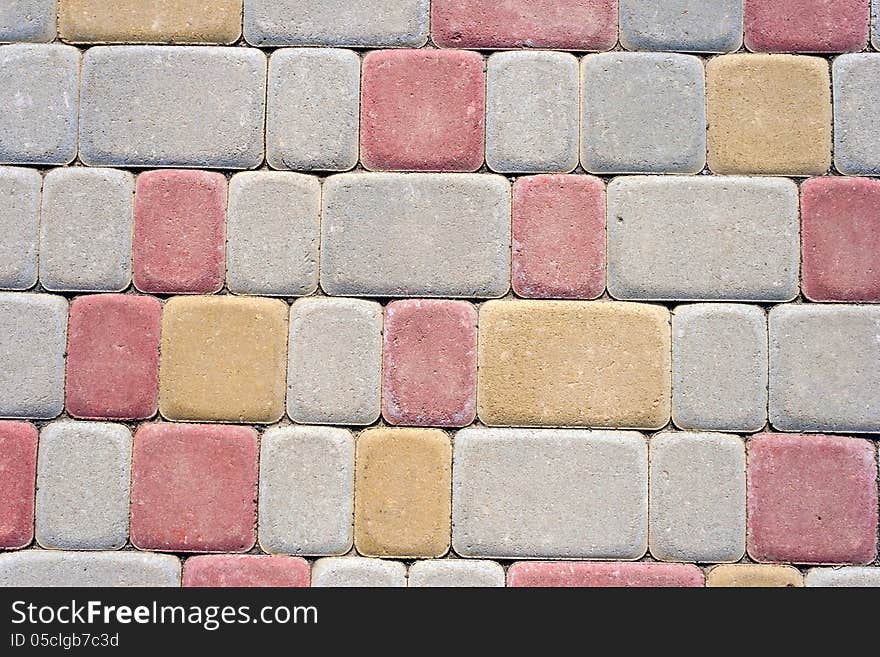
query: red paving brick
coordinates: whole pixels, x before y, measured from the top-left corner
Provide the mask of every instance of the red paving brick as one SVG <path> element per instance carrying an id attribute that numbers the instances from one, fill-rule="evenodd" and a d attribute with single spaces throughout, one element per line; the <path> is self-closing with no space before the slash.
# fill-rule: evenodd
<path id="1" fill-rule="evenodd" d="M 310 583 L 310 565 L 304 558 L 278 555 L 204 555 L 188 558 L 184 564 L 182 581 L 183 587 L 308 587 Z"/>
<path id="2" fill-rule="evenodd" d="M 869 33 L 869 0 L 745 0 L 745 44 L 750 50 L 764 52 L 853 52 L 861 50 L 867 45 Z"/>
<path id="3" fill-rule="evenodd" d="M 628 562 L 520 562 L 512 564 L 507 573 L 507 585 L 511 587 L 704 587 L 704 577 L 702 571 L 694 565 Z"/>
<path id="4" fill-rule="evenodd" d="M 36 466 L 38 433 L 34 425 L 26 422 L 8 421 L 0 421 L 0 549 L 16 549 L 24 547 L 31 543 L 34 533 L 34 511 Z"/>

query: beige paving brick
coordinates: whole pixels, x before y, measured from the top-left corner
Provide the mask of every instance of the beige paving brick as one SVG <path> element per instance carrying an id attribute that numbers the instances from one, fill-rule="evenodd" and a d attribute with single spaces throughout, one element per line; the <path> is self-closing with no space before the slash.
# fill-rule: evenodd
<path id="1" fill-rule="evenodd" d="M 746 564 L 731 564 L 714 567 L 707 573 L 706 586 L 711 587 L 804 587 L 804 579 L 800 572 L 794 567 L 782 565 Z"/>

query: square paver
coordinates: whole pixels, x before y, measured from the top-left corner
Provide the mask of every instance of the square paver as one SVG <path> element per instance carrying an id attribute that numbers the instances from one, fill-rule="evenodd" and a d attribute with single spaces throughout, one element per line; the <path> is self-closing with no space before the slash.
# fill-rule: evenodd
<path id="1" fill-rule="evenodd" d="M 843 55 L 836 58 L 833 65 L 835 141 L 834 161 L 837 170 L 846 175 L 880 175 L 880 130 L 877 126 L 880 117 L 880 54 L 874 53 Z"/>
<path id="2" fill-rule="evenodd" d="M 408 587 L 461 587 L 480 588 L 505 587 L 505 572 L 501 565 L 493 561 L 456 559 L 442 559 L 438 560 L 427 560 L 414 563 L 408 570 Z"/>
<path id="3" fill-rule="evenodd" d="M 297 557 L 257 555 L 202 555 L 189 558 L 184 562 L 182 581 L 182 587 L 226 587 L 243 588 L 266 587 L 309 587 L 311 572 L 310 564 L 304 559 Z"/>
<path id="4" fill-rule="evenodd" d="M 745 44 L 748 49 L 757 52 L 815 52 L 820 53 L 853 52 L 862 50 L 868 45 L 869 31 L 869 0 L 749 0 L 745 0 Z"/>
<path id="5" fill-rule="evenodd" d="M 871 587 L 880 587 L 880 568 L 874 567 L 844 567 L 842 568 L 815 568 L 808 571 L 805 579 L 806 587 L 856 587 L 860 588 Z"/>
<path id="6" fill-rule="evenodd" d="M 100 550 L 122 548 L 129 538 L 129 492 L 132 444 L 131 431 L 123 425 L 106 423 L 61 421 L 46 426 L 40 433 L 37 479 L 36 512 L 36 540 L 43 547 L 49 549 Z"/>
<path id="7" fill-rule="evenodd" d="M 287 305 L 280 300 L 250 297 L 200 297 L 174 297 L 165 304 L 162 321 L 159 400 L 161 414 L 168 420 L 255 423 L 271 423 L 280 420 L 284 411 L 287 357 Z"/>
<path id="8" fill-rule="evenodd" d="M 85 552 L 50 550 L 28 550 L 10 554 L 0 554 L 0 587 L 180 587 L 181 569 L 180 561 L 176 556 L 130 551 Z"/>
<path id="9" fill-rule="evenodd" d="M 4 502 L 0 507 L 0 549 L 17 549 L 25 547 L 31 543 L 34 534 L 35 486 L 38 437 L 37 429 L 28 422 L 0 421 L 0 474 L 0 497 Z"/>
<path id="10" fill-rule="evenodd" d="M 581 165 L 590 173 L 697 173 L 704 168 L 706 161 L 706 95 L 703 64 L 698 57 L 678 54 L 616 52 L 585 56 L 581 63 Z"/>
<path id="11" fill-rule="evenodd" d="M 704 587 L 704 577 L 702 571 L 694 565 L 680 564 L 640 563 L 596 563 L 528 562 L 515 562 L 507 571 L 507 587 L 635 587 L 640 588 L 651 587 Z"/>
<path id="12" fill-rule="evenodd" d="M 738 50 L 743 43 L 743 0 L 625 0 L 619 0 L 620 9 L 620 39 L 622 46 L 629 50 L 699 52 L 725 53 Z"/>
<path id="13" fill-rule="evenodd" d="M 0 7 L 0 42 L 48 42 L 53 40 L 56 35 L 57 0 L 5 0 Z"/>
<path id="14" fill-rule="evenodd" d="M 379 559 L 373 559 L 358 557 L 330 557 L 316 560 L 312 568 L 311 586 L 317 587 L 407 587 L 406 567 L 402 562 Z"/>
<path id="15" fill-rule="evenodd" d="M 756 587 L 760 588 L 777 587 L 804 587 L 804 576 L 795 568 L 790 566 L 763 564 L 725 564 L 710 569 L 707 574 L 706 587 Z"/>
<path id="16" fill-rule="evenodd" d="M 27 290 L 37 283 L 37 254 L 42 181 L 39 171 L 14 167 L 0 167 L 0 232 L 3 236 L 0 246 L 0 290 Z"/>
<path id="17" fill-rule="evenodd" d="M 258 469 L 258 441 L 256 431 L 249 427 L 158 423 L 141 425 L 135 434 L 132 463 L 131 506 L 131 542 L 137 549 L 177 552 L 246 552 L 254 546 L 256 537 Z"/>

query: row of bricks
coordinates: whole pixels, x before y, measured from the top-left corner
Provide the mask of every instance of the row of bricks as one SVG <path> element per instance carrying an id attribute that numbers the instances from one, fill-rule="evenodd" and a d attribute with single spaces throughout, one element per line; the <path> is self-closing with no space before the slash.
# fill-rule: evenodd
<path id="1" fill-rule="evenodd" d="M 354 545 L 359 554 L 372 557 L 437 558 L 452 550 L 461 557 L 640 560 L 646 553 L 663 562 L 736 563 L 746 554 L 761 563 L 870 564 L 877 558 L 878 500 L 876 444 L 866 439 L 823 435 L 760 434 L 746 441 L 731 434 L 662 432 L 647 439 L 637 432 L 467 428 L 450 437 L 438 429 L 371 428 L 354 437 L 344 428 L 282 426 L 265 431 L 260 442 L 254 428 L 224 425 L 142 424 L 134 434 L 120 424 L 62 421 L 45 426 L 39 436 L 31 423 L 0 422 L 3 507 L 0 511 L 0 546 L 15 549 L 30 545 L 33 535 L 43 548 L 85 550 L 118 549 L 130 542 L 139 549 L 173 552 L 248 552 L 258 543 L 268 553 L 315 555 L 345 554 Z"/>
<path id="2" fill-rule="evenodd" d="M 437 46 L 494 49 L 529 47 L 584 51 L 612 49 L 619 42 L 627 49 L 720 52 L 736 51 L 744 42 L 753 51 L 837 52 L 860 51 L 869 44 L 870 0 L 578 0 L 373 0 L 361 4 L 335 0 L 166 0 L 148 3 L 136 0 L 42 0 L 6 0 L 0 11 L 0 41 L 52 41 L 58 29 L 61 39 L 74 43 L 234 43 L 242 36 L 253 46 L 302 45 L 393 46 L 424 46 L 430 36 Z M 871 0 L 874 13 L 873 45 L 880 50 L 880 0 Z"/>
<path id="3" fill-rule="evenodd" d="M 596 299 L 606 291 L 620 300 L 722 300 L 780 302 L 793 300 L 801 290 L 810 301 L 880 302 L 880 269 L 874 265 L 880 242 L 880 180 L 831 176 L 809 179 L 799 189 L 789 179 L 725 177 L 619 177 L 608 186 L 593 176 L 569 174 L 526 176 L 511 184 L 499 175 L 345 173 L 325 179 L 289 172 L 243 172 L 227 180 L 221 173 L 190 170 L 156 170 L 134 175 L 120 170 L 79 167 L 53 169 L 44 176 L 32 169 L 0 166 L 0 290 L 27 290 L 39 281 L 44 289 L 57 292 L 118 292 L 130 287 L 151 294 L 209 294 L 226 287 L 231 293 L 293 297 L 313 294 L 319 286 L 333 296 L 434 296 L 484 298 L 504 296 L 512 286 L 518 296 L 530 298 Z"/>
<path id="4" fill-rule="evenodd" d="M 118 552 L 82 553 L 33 550 L 0 556 L 0 586 L 45 586 L 108 587 L 116 586 L 191 587 L 588 587 L 838 587 L 880 587 L 880 567 L 813 568 L 805 576 L 791 566 L 743 564 L 714 566 L 705 572 L 694 565 L 620 562 L 616 563 L 550 562 L 523 561 L 512 564 L 507 571 L 497 562 L 454 559 L 419 561 L 408 567 L 400 562 L 354 557 L 328 557 L 316 560 L 312 565 L 300 557 L 254 555 L 208 555 L 189 557 L 182 565 L 175 556 L 146 553 Z"/>
<path id="5" fill-rule="evenodd" d="M 390 425 L 463 427 L 478 418 L 486 425 L 660 429 L 672 420 L 681 429 L 756 432 L 769 422 L 779 431 L 874 433 L 880 431 L 880 307 L 783 305 L 770 310 L 769 321 L 761 307 L 704 303 L 677 307 L 671 316 L 665 307 L 621 302 L 491 301 L 477 310 L 468 301 L 400 300 L 383 307 L 371 301 L 317 297 L 296 301 L 289 310 L 283 301 L 248 297 L 174 297 L 163 306 L 156 298 L 137 295 L 100 295 L 76 298 L 70 306 L 61 296 L 4 292 L 0 296 L 0 418 L 52 419 L 63 411 L 82 419 L 146 420 L 159 412 L 167 420 L 270 424 L 287 415 L 301 424 L 370 425 L 382 415 Z"/>
<path id="6" fill-rule="evenodd" d="M 833 88 L 826 59 L 794 55 L 723 55 L 705 63 L 696 56 L 668 53 L 603 53 L 578 59 L 567 53 L 541 51 L 497 53 L 485 60 L 479 53 L 459 50 L 389 50 L 370 52 L 362 61 L 354 51 L 329 49 L 286 49 L 273 52 L 269 64 L 263 52 L 247 48 L 143 46 L 97 46 L 83 55 L 73 46 L 18 44 L 0 47 L 0 85 L 16 91 L 0 121 L 0 162 L 15 164 L 67 164 L 77 157 L 90 166 L 187 166 L 238 169 L 258 168 L 265 159 L 275 169 L 342 171 L 361 164 L 369 170 L 474 172 L 485 164 L 501 173 L 570 172 L 580 164 L 591 173 L 698 173 L 706 166 L 720 174 L 821 175 L 831 168 L 833 131 L 836 170 L 849 175 L 880 174 L 880 54 L 847 54 L 833 61 Z"/>

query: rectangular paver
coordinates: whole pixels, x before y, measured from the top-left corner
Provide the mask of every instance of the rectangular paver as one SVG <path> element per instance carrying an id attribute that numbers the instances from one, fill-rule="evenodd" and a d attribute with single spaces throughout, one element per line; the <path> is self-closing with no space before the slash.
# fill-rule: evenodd
<path id="1" fill-rule="evenodd" d="M 571 172 L 578 165 L 579 119 L 579 63 L 575 57 L 567 53 L 547 52 L 508 52 L 494 54 L 488 59 L 487 76 L 486 142 L 486 162 L 493 171 L 504 173 L 555 172 Z"/>
<path id="2" fill-rule="evenodd" d="M 264 115 L 266 92 L 266 56 L 256 49 L 184 46 L 99 46 L 88 50 L 83 59 L 80 101 L 80 158 L 89 166 L 182 166 L 240 169 L 253 168 L 262 163 L 264 152 Z"/>
<path id="3" fill-rule="evenodd" d="M 620 43 L 629 50 L 698 52 L 731 52 L 739 49 L 743 40 L 743 0 L 625 0 L 620 0 Z"/>
<path id="4" fill-rule="evenodd" d="M 126 544 L 129 532 L 129 492 L 132 437 L 130 430 L 123 425 L 106 423 L 61 421 L 45 426 L 40 433 L 37 478 L 36 514 L 36 540 L 43 548 L 86 550 L 119 549 Z"/>
<path id="5" fill-rule="evenodd" d="M 319 559 L 314 562 L 312 569 L 311 587 L 407 587 L 406 567 L 402 562 L 379 559 L 373 559 L 358 557 L 331 557 Z"/>
<path id="6" fill-rule="evenodd" d="M 512 587 L 698 587 L 704 586 L 704 577 L 702 571 L 696 566 L 683 564 L 635 563 L 578 563 L 542 562 L 518 562 L 511 566 L 507 574 L 507 586 Z"/>
<path id="7" fill-rule="evenodd" d="M 584 426 L 618 428 L 661 428 L 669 422 L 671 385 L 669 312 L 660 306 L 611 302 L 536 301 L 495 301 L 482 305 L 479 319 L 478 416 L 483 423 L 493 426 Z"/>
<path id="8" fill-rule="evenodd" d="M 0 6 L 0 42 L 48 42 L 53 40 L 56 35 L 57 0 L 5 0 Z"/>
<path id="9" fill-rule="evenodd" d="M 323 190 L 321 265 L 321 288 L 328 294 L 358 296 L 404 296 L 490 298 L 502 296 L 508 291 L 510 282 L 510 184 L 500 176 L 485 175 L 387 174 L 342 174 L 325 179 Z"/>
<path id="10" fill-rule="evenodd" d="M 429 560 L 417 562 L 410 566 L 408 573 L 408 587 L 473 587 L 485 588 L 505 586 L 505 572 L 501 565 L 492 561 L 456 559 L 444 559 L 440 560 Z"/>
<path id="11" fill-rule="evenodd" d="M 872 25 L 871 34 L 871 43 L 875 50 L 880 50 L 880 0 L 872 0 L 871 7 L 871 21 Z"/>
<path id="12" fill-rule="evenodd" d="M 736 177 L 620 177 L 608 186 L 608 288 L 611 295 L 619 299 L 777 301 L 789 301 L 797 295 L 799 288 L 799 239 L 798 190 L 790 180 Z"/>
<path id="13" fill-rule="evenodd" d="M 874 567 L 845 567 L 841 568 L 817 568 L 809 570 L 805 578 L 806 587 L 861 587 L 880 587 L 880 568 Z"/>
<path id="14" fill-rule="evenodd" d="M 0 549 L 20 549 L 30 544 L 34 536 L 35 487 L 38 435 L 35 426 L 26 422 L 0 421 L 0 474 L 0 498 L 4 501 L 0 509 Z"/>
<path id="15" fill-rule="evenodd" d="M 37 170 L 15 167 L 0 167 L 0 234 L 4 235 L 0 243 L 0 290 L 24 290 L 33 287 L 37 281 L 37 253 L 42 181 L 42 177 Z"/>
<path id="16" fill-rule="evenodd" d="M 757 587 L 761 588 L 776 587 L 804 587 L 804 578 L 796 568 L 789 566 L 762 564 L 725 564 L 713 568 L 708 571 L 706 578 L 706 587 Z"/>
<path id="17" fill-rule="evenodd" d="M 116 552 L 84 552 L 49 550 L 29 550 L 21 552 L 0 555 L 0 587 L 180 587 L 181 575 L 180 560 L 175 556 L 134 551 Z"/>
<path id="18" fill-rule="evenodd" d="M 869 29 L 869 0 L 749 0 L 745 0 L 745 44 L 748 49 L 757 52 L 815 52 L 820 53 L 853 52 L 862 50 L 868 45 Z"/>
<path id="19" fill-rule="evenodd" d="M 319 252 L 321 191 L 319 178 L 299 174 L 261 171 L 236 174 L 230 181 L 226 233 L 226 285 L 232 293 L 277 296 L 302 296 L 312 294 L 318 288 L 318 258 Z"/>
<path id="20" fill-rule="evenodd" d="M 880 54 L 874 53 L 844 55 L 836 58 L 833 65 L 835 141 L 834 159 L 836 169 L 846 175 L 880 175 L 880 130 L 877 126 L 880 114 Z"/>
<path id="21" fill-rule="evenodd" d="M 51 170 L 44 178 L 40 224 L 39 273 L 41 285 L 50 291 L 81 292 L 101 291 L 114 292 L 124 290 L 131 282 L 134 177 L 130 173 L 112 169 L 74 167 Z"/>
<path id="22" fill-rule="evenodd" d="M 593 432 L 580 430 L 490 429 L 468 428 L 456 433 L 454 444 L 453 483 L 453 548 L 459 556 L 498 558 L 555 558 L 640 559 L 647 549 L 648 515 L 648 449 L 644 436 L 634 432 Z"/>
<path id="23" fill-rule="evenodd" d="M 379 303 L 358 299 L 332 299 L 315 297 L 297 301 L 291 306 L 290 317 L 287 411 L 290 418 L 299 423 L 319 424 L 368 425 L 376 421 L 380 414 L 383 310 Z"/>
<path id="24" fill-rule="evenodd" d="M 263 434 L 261 442 L 259 506 L 259 544 L 264 551 L 277 554 L 328 555 L 344 554 L 351 548 L 353 539 L 354 471 L 355 446 L 351 432 L 339 427 L 274 427 Z"/>
<path id="25" fill-rule="evenodd" d="M 256 555 L 200 555 L 188 559 L 184 562 L 182 581 L 182 587 L 231 587 L 242 588 L 265 587 L 308 587 L 310 580 L 310 564 L 300 557 Z"/>

